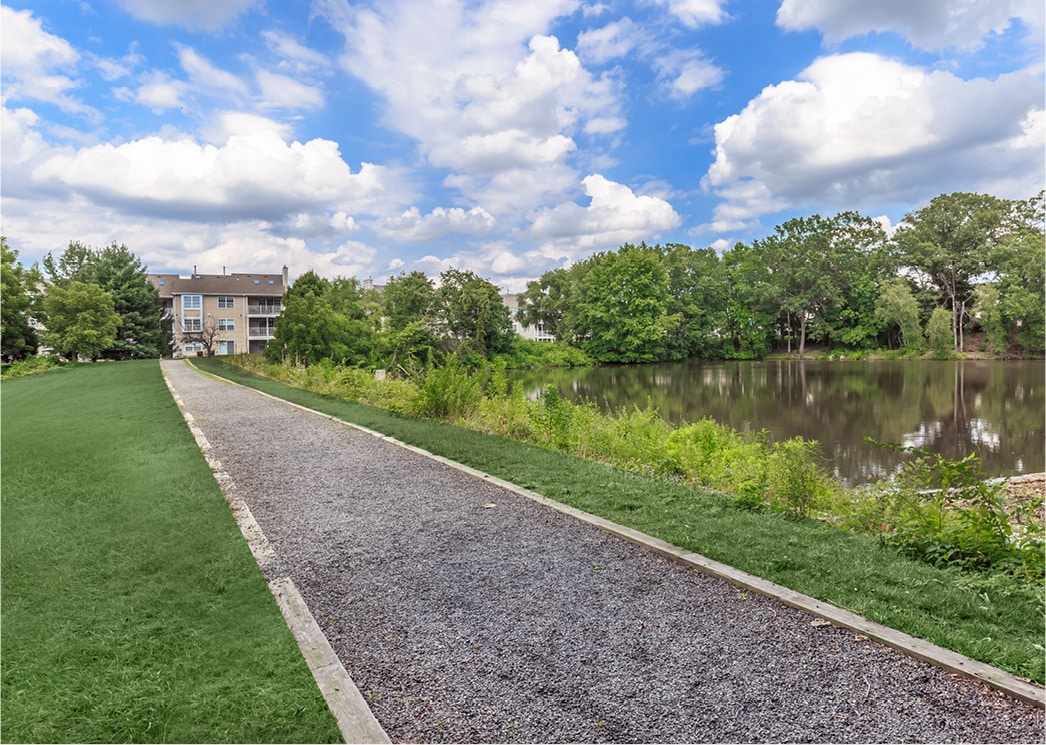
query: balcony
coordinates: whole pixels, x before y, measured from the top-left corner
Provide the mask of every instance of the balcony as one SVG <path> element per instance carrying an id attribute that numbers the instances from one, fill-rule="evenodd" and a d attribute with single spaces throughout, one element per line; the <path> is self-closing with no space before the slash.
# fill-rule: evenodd
<path id="1" fill-rule="evenodd" d="M 282 305 L 278 303 L 262 303 L 258 304 L 247 304 L 247 316 L 275 316 L 280 314 L 283 309 Z"/>
<path id="2" fill-rule="evenodd" d="M 275 328 L 275 323 L 270 323 L 266 324 L 248 324 L 248 340 L 265 340 L 270 339 L 274 336 Z"/>

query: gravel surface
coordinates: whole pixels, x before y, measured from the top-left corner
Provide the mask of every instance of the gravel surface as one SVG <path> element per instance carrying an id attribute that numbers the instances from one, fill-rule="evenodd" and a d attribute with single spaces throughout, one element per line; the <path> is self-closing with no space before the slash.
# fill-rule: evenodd
<path id="1" fill-rule="evenodd" d="M 280 557 L 274 571 L 291 576 L 348 671 L 394 742 L 1044 742 L 1043 712 L 835 627 L 816 625 L 811 616 L 675 564 L 553 510 L 361 432 L 195 372 L 179 361 L 162 366 Z"/>

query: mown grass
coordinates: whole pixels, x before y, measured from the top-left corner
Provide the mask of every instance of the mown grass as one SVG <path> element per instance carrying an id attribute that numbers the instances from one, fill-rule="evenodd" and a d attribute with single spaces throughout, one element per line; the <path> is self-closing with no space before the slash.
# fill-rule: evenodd
<path id="1" fill-rule="evenodd" d="M 975 574 L 939 569 L 907 558 L 872 538 L 809 520 L 791 518 L 781 513 L 747 511 L 716 494 L 503 438 L 302 390 L 255 374 L 216 359 L 198 360 L 204 370 L 382 433 L 481 470 L 579 508 L 658 537 L 679 546 L 855 612 L 883 624 L 1036 681 L 1044 682 L 1044 602 L 1042 585 L 1001 574 Z"/>
<path id="2" fill-rule="evenodd" d="M 3 383 L 2 390 L 2 659 L 0 726 L 6 742 L 339 742 L 339 731 L 215 482 L 162 379 L 157 360 L 76 366 Z"/>

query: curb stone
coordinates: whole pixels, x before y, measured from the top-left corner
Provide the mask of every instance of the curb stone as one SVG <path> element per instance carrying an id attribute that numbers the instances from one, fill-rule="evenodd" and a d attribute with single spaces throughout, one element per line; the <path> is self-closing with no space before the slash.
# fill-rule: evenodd
<path id="1" fill-rule="evenodd" d="M 279 576 L 268 580 L 267 584 L 277 603 L 333 716 L 346 743 L 375 744 L 381 745 L 392 743 L 342 664 L 289 576 Z M 277 556 L 246 503 L 235 495 L 234 482 L 214 454 L 210 444 L 185 407 L 166 374 L 162 373 L 165 382 L 207 462 L 262 573 L 268 578 L 269 570 L 276 566 Z"/>
<path id="2" fill-rule="evenodd" d="M 1046 688 L 1015 676 L 1003 670 L 874 622 L 859 615 L 726 565 L 644 533 L 559 502 L 494 476 L 398 440 L 387 435 L 251 388 L 257 393 L 304 412 L 315 414 L 349 428 L 358 430 L 573 517 L 693 569 L 779 601 L 789 606 L 830 623 L 847 629 L 912 657 L 987 685 L 1009 696 L 1046 710 Z M 248 387 L 223 378 L 217 378 L 232 385 Z M 206 374 L 187 361 L 188 365 L 199 372 Z"/>

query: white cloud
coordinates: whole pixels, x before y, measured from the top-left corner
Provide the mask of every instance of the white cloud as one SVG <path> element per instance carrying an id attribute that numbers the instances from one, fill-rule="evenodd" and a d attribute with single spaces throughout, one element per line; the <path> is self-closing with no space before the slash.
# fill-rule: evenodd
<path id="1" fill-rule="evenodd" d="M 769 207 L 800 206 L 812 203 L 853 207 L 865 204 L 901 203 L 943 191 L 983 188 L 1004 173 L 1031 193 L 1042 182 L 1041 151 L 1020 144 L 1021 122 L 1042 109 L 1040 81 L 1025 73 L 1010 73 L 992 81 L 981 79 L 967 81 L 943 71 L 929 72 L 872 54 L 858 53 L 819 58 L 798 79 L 767 87 L 739 113 L 715 125 L 716 157 L 705 178 L 705 185 L 712 188 L 747 220 Z"/>
<path id="2" fill-rule="evenodd" d="M 686 99 L 703 89 L 716 87 L 722 82 L 724 75 L 723 70 L 703 57 L 699 50 L 679 50 L 671 52 L 663 52 L 653 60 L 669 96 L 678 99 Z"/>
<path id="3" fill-rule="evenodd" d="M 39 19 L 35 18 L 30 10 L 18 11 L 0 5 L 0 68 L 5 82 L 4 89 L 4 100 L 36 100 L 54 103 L 66 111 L 94 116 L 96 112 L 81 102 L 68 96 L 68 92 L 78 87 L 78 82 L 64 75 L 56 74 L 56 70 L 74 69 L 81 56 L 67 41 L 44 30 Z"/>
<path id="4" fill-rule="evenodd" d="M 667 7 L 670 13 L 675 16 L 687 27 L 694 28 L 707 24 L 716 25 L 726 20 L 727 15 L 723 7 L 726 3 L 722 0 L 653 0 L 656 4 Z"/>
<path id="5" fill-rule="evenodd" d="M 200 29 L 215 31 L 245 12 L 260 4 L 261 0 L 176 0 L 119 0 L 120 4 L 126 11 L 139 18 L 155 24 L 164 25 L 176 25 L 191 29 Z"/>
<path id="6" fill-rule="evenodd" d="M 621 129 L 620 102 L 610 80 L 591 76 L 575 54 L 546 33 L 553 20 L 577 9 L 575 0 L 541 0 L 525 3 L 401 0 L 381 3 L 380 9 L 348 4 L 339 0 L 326 0 L 317 5 L 346 39 L 345 68 L 387 99 L 386 122 L 392 128 L 415 139 L 431 164 L 454 171 L 456 178 L 445 183 L 468 185 L 467 199 L 497 213 L 490 205 L 506 197 L 489 177 L 509 171 L 538 170 L 563 165 L 576 149 L 574 135 L 591 121 L 597 121 L 587 132 L 596 135 Z M 520 205 L 520 193 L 508 200 Z"/>
<path id="7" fill-rule="evenodd" d="M 625 17 L 597 29 L 591 29 L 579 34 L 576 49 L 580 57 L 595 64 L 603 64 L 611 60 L 625 57 L 633 52 L 639 42 L 640 30 L 630 18 Z"/>
<path id="8" fill-rule="evenodd" d="M 898 33 L 920 48 L 934 50 L 951 47 L 969 50 L 980 48 L 988 36 L 1002 34 L 1010 25 L 1012 19 L 1021 17 L 1033 27 L 1041 25 L 1042 3 L 1017 0 L 920 0 L 916 2 L 904 0 L 783 0 L 777 14 L 777 25 L 788 30 L 819 29 L 828 44 L 835 44 L 848 38 L 876 31 L 890 31 Z"/>
<path id="9" fill-rule="evenodd" d="M 145 75 L 136 93 L 136 101 L 156 111 L 179 108 L 184 105 L 184 97 L 188 92 L 188 86 L 183 82 L 170 79 L 165 73 L 155 71 Z"/>
<path id="10" fill-rule="evenodd" d="M 320 71 L 324 72 L 330 67 L 326 56 L 303 45 L 288 35 L 276 30 L 269 30 L 260 34 L 274 54 L 280 58 L 279 67 L 298 75 Z"/>
<path id="11" fill-rule="evenodd" d="M 586 208 L 571 201 L 537 212 L 533 220 L 530 231 L 536 238 L 545 240 L 563 255 L 574 256 L 597 250 L 616 247 L 626 242 L 650 239 L 659 232 L 677 227 L 682 220 L 669 203 L 660 197 L 636 194 L 626 186 L 609 180 L 596 173 L 581 180 L 586 194 L 592 200 Z"/>
<path id="12" fill-rule="evenodd" d="M 248 86 L 238 77 L 215 66 L 190 47 L 178 44 L 176 48 L 181 66 L 188 75 L 195 88 L 204 90 L 219 95 L 245 96 L 248 92 Z"/>
<path id="13" fill-rule="evenodd" d="M 201 145 L 188 138 L 175 141 L 152 136 L 115 146 L 108 144 L 53 155 L 33 171 L 36 184 L 62 185 L 99 203 L 121 209 L 129 213 L 198 221 L 283 220 L 300 211 L 332 207 L 354 212 L 373 210 L 382 199 L 382 168 L 365 163 L 357 174 L 341 159 L 337 144 L 323 139 L 288 143 L 272 132 L 259 131 L 249 134 L 233 134 L 224 146 Z"/>
<path id="14" fill-rule="evenodd" d="M 324 95 L 320 89 L 301 83 L 294 79 L 284 75 L 263 70 L 259 70 L 256 74 L 256 78 L 261 91 L 264 106 L 268 108 L 280 108 L 314 110 L 324 107 Z"/>
<path id="15" fill-rule="evenodd" d="M 423 217 L 417 207 L 412 207 L 397 217 L 385 219 L 377 228 L 379 234 L 407 243 L 421 243 L 440 239 L 451 233 L 460 233 L 474 235 L 483 235 L 495 227 L 496 220 L 489 212 L 477 206 L 470 209 L 438 207 Z"/>

